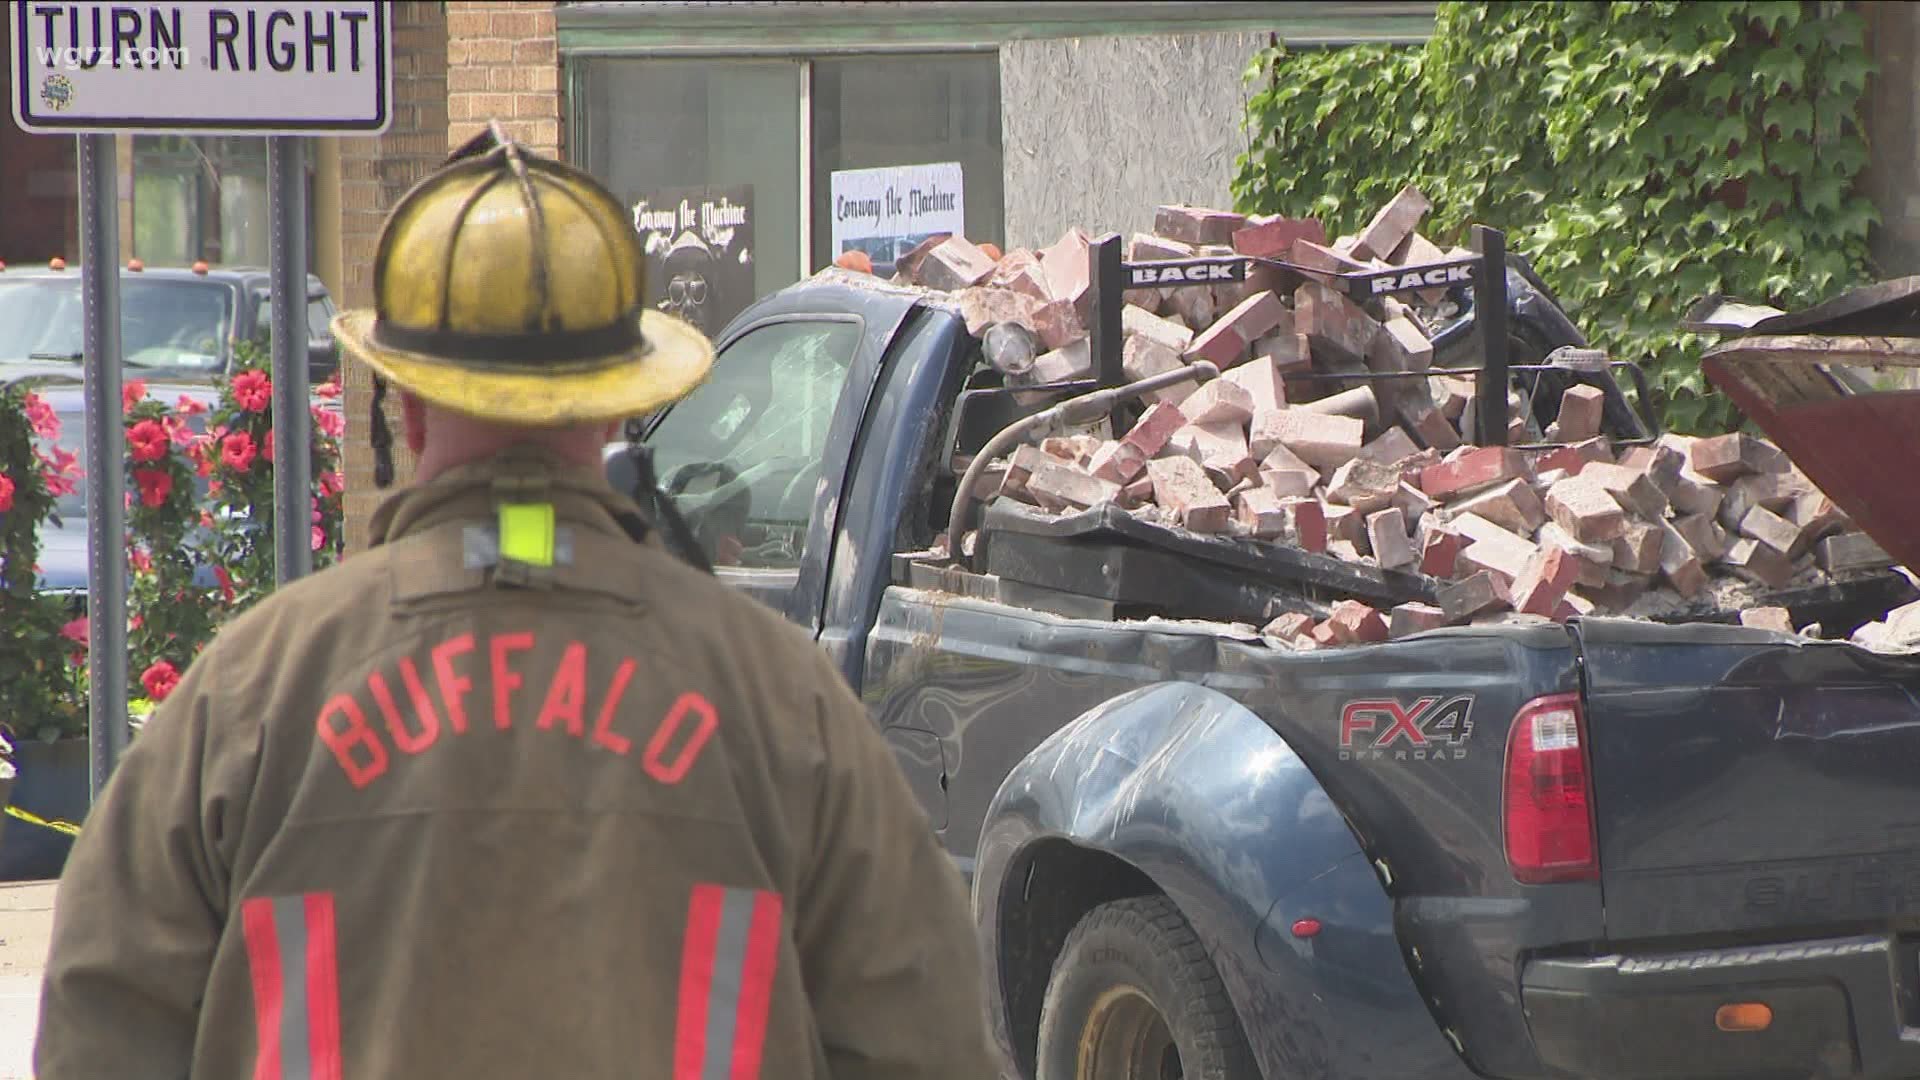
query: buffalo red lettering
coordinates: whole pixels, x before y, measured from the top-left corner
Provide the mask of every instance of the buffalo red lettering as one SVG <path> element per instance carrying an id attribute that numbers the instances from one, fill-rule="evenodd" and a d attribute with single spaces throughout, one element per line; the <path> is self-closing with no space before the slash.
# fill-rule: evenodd
<path id="1" fill-rule="evenodd" d="M 717 716 L 712 706 L 702 695 L 691 691 L 682 694 L 675 702 L 648 744 L 643 759 L 643 768 L 655 779 L 665 784 L 678 784 L 690 769 L 717 726 Z M 696 728 L 670 764 L 662 761 L 667 748 L 689 713 L 696 714 Z"/>
<path id="2" fill-rule="evenodd" d="M 567 732 L 576 737 L 584 736 L 584 720 L 583 716 L 586 676 L 586 648 L 581 642 L 572 642 L 565 649 L 547 693 L 537 724 L 540 730 L 549 730 L 556 720 L 565 720 Z"/>
<path id="3" fill-rule="evenodd" d="M 465 633 L 435 646 L 431 653 L 431 657 L 439 689 L 452 730 L 456 733 L 466 733 L 467 719 L 464 702 L 465 695 L 473 687 L 470 678 L 456 673 L 453 667 L 453 658 L 472 651 L 475 643 L 472 633 Z"/>
<path id="4" fill-rule="evenodd" d="M 322 710 L 317 719 L 317 732 L 356 789 L 362 789 L 386 771 L 388 763 L 387 751 L 367 722 L 364 712 L 350 695 L 340 694 L 331 699 Z M 336 715 L 346 720 L 345 730 L 336 728 L 330 721 Z M 365 760 L 356 760 L 356 748 L 365 750 Z"/>
<path id="5" fill-rule="evenodd" d="M 490 643 L 491 669 L 492 673 L 495 723 L 498 729 L 505 730 L 511 727 L 512 720 L 511 701 L 513 691 L 521 687 L 523 678 L 509 667 L 507 661 L 509 653 L 529 650 L 535 645 L 532 633 L 522 632 L 492 636 Z"/>
<path id="6" fill-rule="evenodd" d="M 416 733 L 409 730 L 384 677 L 376 671 L 368 676 L 368 685 L 376 704 L 384 717 L 387 728 L 397 749 L 410 755 L 421 753 L 438 739 L 438 717 L 431 712 L 419 718 L 421 730 Z"/>
<path id="7" fill-rule="evenodd" d="M 623 756 L 629 753 L 631 742 L 629 738 L 611 732 L 611 726 L 616 710 L 633 675 L 636 667 L 635 661 L 629 657 L 621 663 L 616 672 L 596 721 L 593 738 L 597 744 Z"/>

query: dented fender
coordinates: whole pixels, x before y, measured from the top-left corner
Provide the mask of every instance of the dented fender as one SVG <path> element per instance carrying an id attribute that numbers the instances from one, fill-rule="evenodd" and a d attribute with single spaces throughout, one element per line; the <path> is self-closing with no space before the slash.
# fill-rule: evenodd
<path id="1" fill-rule="evenodd" d="M 1233 699 L 1204 686 L 1174 681 L 1133 690 L 1090 710 L 1049 737 L 1006 777 L 989 807 L 976 865 L 974 905 L 990 969 L 1006 985 L 998 928 L 1011 908 L 1022 903 L 1029 871 L 1052 842 L 1063 841 L 1115 857 L 1142 873 L 1179 906 L 1214 959 L 1266 1075 L 1451 1077 L 1466 1074 L 1438 1031 L 1408 972 L 1394 934 L 1392 904 L 1348 823 L 1300 757 L 1274 729 Z M 1309 917 L 1320 924 L 1311 940 L 1294 936 L 1293 924 Z M 1007 1039 L 1005 1004 L 996 999 L 996 1029 Z"/>

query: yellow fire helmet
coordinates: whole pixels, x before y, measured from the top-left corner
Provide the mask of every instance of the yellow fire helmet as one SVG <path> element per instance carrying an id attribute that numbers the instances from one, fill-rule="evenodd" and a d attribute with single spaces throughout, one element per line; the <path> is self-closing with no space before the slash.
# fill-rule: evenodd
<path id="1" fill-rule="evenodd" d="M 675 402 L 704 382 L 714 361 L 711 342 L 689 323 L 645 306 L 644 256 L 628 217 L 610 191 L 584 172 L 535 154 L 511 140 L 494 123 L 404 196 L 383 225 L 374 268 L 375 308 L 343 311 L 331 323 L 341 347 L 386 379 L 428 402 L 468 416 L 532 428 L 632 418 Z"/>

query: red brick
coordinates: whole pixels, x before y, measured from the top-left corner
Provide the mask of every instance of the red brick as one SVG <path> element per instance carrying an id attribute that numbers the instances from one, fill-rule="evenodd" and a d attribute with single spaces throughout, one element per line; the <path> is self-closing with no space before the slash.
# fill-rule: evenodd
<path id="1" fill-rule="evenodd" d="M 1600 434 L 1605 400 L 1604 392 L 1598 387 L 1582 384 L 1570 387 L 1563 393 L 1556 423 L 1558 440 L 1573 443 L 1582 442 Z"/>
<path id="2" fill-rule="evenodd" d="M 1439 607 L 1410 601 L 1395 607 L 1390 612 L 1389 637 L 1396 639 L 1414 634 L 1443 628 L 1448 622 L 1445 612 Z"/>
<path id="3" fill-rule="evenodd" d="M 1329 539 L 1324 507 L 1317 498 L 1283 498 L 1280 503 L 1287 518 L 1287 535 L 1294 545 L 1310 552 L 1324 552 L 1327 548 Z"/>
<path id="4" fill-rule="evenodd" d="M 955 291 L 976 285 L 990 277 L 995 269 L 995 262 L 976 246 L 960 236 L 950 236 L 947 240 L 930 250 L 920 262 L 913 276 L 917 283 L 930 288 L 946 291 Z"/>
<path id="5" fill-rule="evenodd" d="M 1088 236 L 1077 227 L 1070 229 L 1052 246 L 1042 251 L 1039 256 L 1049 292 L 1053 298 L 1065 300 L 1078 306 L 1088 291 L 1090 270 Z"/>
<path id="6" fill-rule="evenodd" d="M 1160 261 L 1193 259 L 1197 254 L 1195 245 L 1145 233 L 1135 233 L 1131 239 L 1128 250 L 1128 261 Z"/>
<path id="7" fill-rule="evenodd" d="M 1433 207 L 1430 201 L 1416 186 L 1408 185 L 1378 211 L 1356 239 L 1353 250 L 1356 257 L 1365 259 L 1384 258 L 1391 253 L 1417 229 L 1423 217 Z"/>
<path id="8" fill-rule="evenodd" d="M 1198 462 L 1182 455 L 1152 460 L 1147 464 L 1148 473 L 1153 482 L 1156 504 L 1174 514 L 1181 525 L 1194 532 L 1218 533 L 1226 531 L 1232 512 L 1231 506 Z"/>
<path id="9" fill-rule="evenodd" d="M 1449 260 L 1450 256 L 1417 232 L 1412 232 L 1386 260 L 1396 266 L 1424 266 Z M 1419 291 L 1415 293 L 1427 305 L 1435 305 L 1445 298 L 1446 290 L 1443 286 Z"/>
<path id="10" fill-rule="evenodd" d="M 1622 536 L 1615 539 L 1613 564 L 1624 570 L 1648 575 L 1660 571 L 1660 556 L 1662 544 L 1662 531 L 1657 525 L 1647 522 L 1630 522 Z"/>
<path id="11" fill-rule="evenodd" d="M 1675 520 L 1674 527 L 1703 561 L 1715 561 L 1723 557 L 1732 540 L 1710 514 L 1689 514 Z"/>
<path id="12" fill-rule="evenodd" d="M 1262 632 L 1266 635 L 1276 637 L 1289 642 L 1311 632 L 1315 622 L 1312 616 L 1300 613 L 1287 613 L 1277 617 L 1267 624 Z"/>
<path id="13" fill-rule="evenodd" d="M 1143 336 L 1175 354 L 1177 358 L 1186 351 L 1193 339 L 1193 331 L 1171 320 L 1159 317 L 1133 304 L 1122 308 L 1122 324 L 1123 336 L 1130 339 L 1136 336 Z"/>
<path id="14" fill-rule="evenodd" d="M 1328 481 L 1328 497 L 1332 502 L 1349 506 L 1363 514 L 1370 514 L 1391 505 L 1400 483 L 1401 471 L 1394 467 L 1362 458 L 1357 458 L 1337 468 Z"/>
<path id="15" fill-rule="evenodd" d="M 1423 470 L 1419 479 L 1421 489 L 1429 496 L 1442 500 L 1491 486 L 1521 475 L 1524 470 L 1523 461 L 1518 451 L 1502 447 L 1464 449 L 1451 455 L 1440 464 Z"/>
<path id="16" fill-rule="evenodd" d="M 1489 570 L 1508 584 L 1518 576 L 1537 551 L 1536 545 L 1528 539 L 1476 515 L 1469 514 L 1453 518 L 1450 526 L 1461 535 L 1464 545 L 1458 560 L 1471 572 L 1475 570 Z"/>
<path id="17" fill-rule="evenodd" d="M 1233 500 L 1237 517 L 1257 539 L 1274 539 L 1284 536 L 1286 529 L 1286 516 L 1280 504 L 1279 496 L 1264 487 L 1253 487 L 1239 493 Z"/>
<path id="18" fill-rule="evenodd" d="M 1365 529 L 1364 514 L 1350 506 L 1327 503 L 1323 503 L 1323 507 L 1329 544 L 1340 540 L 1358 547 L 1365 542 Z"/>
<path id="19" fill-rule="evenodd" d="M 1363 445 L 1355 457 L 1385 465 L 1394 465 L 1420 453 L 1420 449 L 1404 431 L 1397 427 L 1390 427 L 1378 437 Z"/>
<path id="20" fill-rule="evenodd" d="M 1038 385 L 1072 381 L 1091 375 L 1092 365 L 1089 341 L 1082 339 L 1062 348 L 1046 352 L 1034 360 L 1031 377 Z"/>
<path id="21" fill-rule="evenodd" d="M 1312 346 L 1327 348 L 1350 359 L 1364 359 L 1380 327 L 1368 314 L 1341 294 L 1314 281 L 1306 281 L 1297 287 L 1295 294 L 1295 322 L 1298 332 L 1306 334 Z"/>
<path id="22" fill-rule="evenodd" d="M 1223 375 L 1224 379 L 1237 385 L 1248 392 L 1255 410 L 1263 408 L 1271 409 L 1285 407 L 1287 403 L 1285 385 L 1278 366 L 1268 357 L 1256 356 L 1248 363 L 1232 368 Z"/>
<path id="23" fill-rule="evenodd" d="M 1377 610 L 1361 602 L 1350 600 L 1342 600 L 1333 605 L 1329 620 L 1339 641 L 1346 644 L 1376 643 L 1388 640 L 1389 627 Z"/>
<path id="24" fill-rule="evenodd" d="M 1850 517 L 1822 493 L 1812 492 L 1798 496 L 1788 511 L 1787 517 L 1802 529 L 1802 544 L 1809 546 L 1833 533 L 1847 529 L 1852 525 Z"/>
<path id="25" fill-rule="evenodd" d="M 1255 343 L 1254 350 L 1255 356 L 1267 358 L 1283 373 L 1302 372 L 1310 369 L 1312 361 L 1310 343 L 1306 335 L 1296 332 L 1283 332 L 1266 337 Z"/>
<path id="26" fill-rule="evenodd" d="M 1256 417 L 1263 434 L 1271 438 L 1275 444 L 1284 446 L 1307 463 L 1323 471 L 1333 469 L 1353 459 L 1360 451 L 1364 438 L 1364 422 L 1355 418 L 1326 415 L 1291 406 Z"/>
<path id="27" fill-rule="evenodd" d="M 1050 349 L 1061 349 L 1087 338 L 1088 332 L 1072 304 L 1063 300 L 1057 300 L 1038 306 L 1031 316 L 1032 327 L 1043 344 Z"/>
<path id="28" fill-rule="evenodd" d="M 1317 474 L 1310 471 L 1303 471 L 1288 469 L 1274 470 L 1263 467 L 1259 471 L 1260 484 L 1279 497 L 1304 497 L 1312 494 L 1316 486 Z"/>
<path id="29" fill-rule="evenodd" d="M 1548 545 L 1540 548 L 1518 577 L 1511 593 L 1513 606 L 1519 613 L 1550 617 L 1554 615 L 1567 591 L 1572 588 L 1579 572 L 1575 556 L 1562 547 Z"/>
<path id="30" fill-rule="evenodd" d="M 1758 540 L 1784 556 L 1789 556 L 1800 547 L 1801 529 L 1790 521 L 1775 514 L 1761 506 L 1753 506 L 1741 521 L 1740 532 L 1745 536 Z"/>
<path id="31" fill-rule="evenodd" d="M 1646 473 L 1664 493 L 1671 497 L 1674 485 L 1686 463 L 1686 457 L 1665 444 L 1657 443 L 1650 446 L 1633 446 L 1620 455 L 1619 464 Z"/>
<path id="32" fill-rule="evenodd" d="M 1415 432 L 1428 447 L 1443 452 L 1450 452 L 1462 445 L 1459 434 L 1440 409 L 1432 407 L 1421 409 L 1415 407 L 1406 419 Z M 1409 410 L 1402 408 L 1403 415 Z"/>
<path id="33" fill-rule="evenodd" d="M 1590 462 L 1588 458 L 1572 447 L 1560 447 L 1539 456 L 1534 463 L 1533 467 L 1537 474 L 1553 471 L 1560 471 L 1566 476 L 1578 475 Z"/>
<path id="34" fill-rule="evenodd" d="M 1160 236 L 1190 244 L 1227 244 L 1232 241 L 1234 232 L 1243 227 L 1247 219 L 1240 214 L 1176 204 L 1157 207 L 1153 231 Z"/>
<path id="35" fill-rule="evenodd" d="M 1467 405 L 1475 393 L 1475 387 L 1471 381 L 1449 376 L 1439 376 L 1429 380 L 1429 387 L 1433 392 L 1436 406 L 1447 420 L 1458 423 L 1462 418 Z"/>
<path id="36" fill-rule="evenodd" d="M 1368 515 L 1366 525 L 1370 547 L 1380 567 L 1384 569 L 1398 569 L 1410 566 L 1417 561 L 1409 540 L 1405 518 L 1399 509 L 1390 507 Z"/>
<path id="37" fill-rule="evenodd" d="M 1163 402 L 1149 406 L 1128 432 L 1124 440 L 1149 458 L 1160 453 L 1177 431 L 1189 422 L 1178 406 Z"/>
<path id="38" fill-rule="evenodd" d="M 1491 574 L 1483 571 L 1475 573 L 1463 580 L 1440 588 L 1436 596 L 1440 607 L 1448 623 L 1459 623 L 1485 612 L 1506 607 L 1510 604 L 1509 593 L 1505 585 Z"/>
<path id="39" fill-rule="evenodd" d="M 1317 244 L 1324 244 L 1326 240 L 1324 227 L 1320 221 L 1311 218 L 1293 219 L 1277 216 L 1250 218 L 1244 226 L 1233 233 L 1231 243 L 1236 252 L 1253 257 L 1286 259 L 1295 240 L 1304 239 Z"/>
<path id="40" fill-rule="evenodd" d="M 1741 626 L 1771 630 L 1780 633 L 1791 634 L 1795 632 L 1790 613 L 1785 607 L 1760 607 L 1742 610 L 1739 616 Z"/>
<path id="41" fill-rule="evenodd" d="M 1152 479 L 1143 473 L 1124 487 L 1121 492 L 1120 505 L 1129 509 L 1152 503 L 1154 496 Z"/>
<path id="42" fill-rule="evenodd" d="M 1122 350 L 1123 375 L 1130 381 L 1138 381 L 1157 375 L 1179 370 L 1187 366 L 1175 351 L 1143 334 L 1126 338 Z M 1188 380 L 1178 381 L 1144 393 L 1143 399 L 1153 403 L 1175 405 L 1185 402 L 1197 389 L 1198 377 Z"/>
<path id="43" fill-rule="evenodd" d="M 1721 436 L 1696 440 L 1691 446 L 1689 464 L 1692 471 L 1716 483 L 1726 484 L 1745 476 L 1762 471 L 1757 467 L 1763 456 L 1754 441 L 1747 435 L 1738 432 Z"/>
<path id="44" fill-rule="evenodd" d="M 1077 468 L 1057 460 L 1053 462 L 1036 466 L 1027 480 L 1027 490 L 1043 508 L 1054 510 L 1069 508 L 1085 509 L 1117 499 L 1121 485 L 1088 475 Z"/>
<path id="45" fill-rule="evenodd" d="M 1755 539 L 1745 538 L 1736 542 L 1728 552 L 1723 561 L 1738 576 L 1771 589 L 1784 589 L 1793 577 L 1792 563 L 1785 554 Z"/>
<path id="46" fill-rule="evenodd" d="M 1221 316 L 1205 331 L 1194 338 L 1186 353 L 1188 358 L 1204 358 L 1223 368 L 1237 364 L 1247 358 L 1254 342 L 1280 327 L 1282 323 L 1290 321 L 1288 311 L 1278 296 L 1270 292 L 1260 292 L 1248 298 Z"/>
<path id="47" fill-rule="evenodd" d="M 1542 547 L 1558 547 L 1574 558 L 1577 569 L 1576 584 L 1592 587 L 1604 585 L 1616 559 L 1614 544 L 1586 544 L 1575 539 L 1555 523 L 1548 523 L 1539 530 L 1538 541 Z"/>
<path id="48" fill-rule="evenodd" d="M 1547 516 L 1539 496 L 1524 479 L 1515 478 L 1449 505 L 1454 514 L 1474 514 L 1485 518 L 1516 534 L 1531 535 L 1546 522 Z"/>
<path id="49" fill-rule="evenodd" d="M 1643 472 L 1612 463 L 1596 462 L 1589 464 L 1579 475 L 1607 491 L 1623 509 L 1648 521 L 1658 521 L 1665 517 L 1668 507 L 1667 499 L 1649 477 Z"/>
<path id="50" fill-rule="evenodd" d="M 1683 598 L 1691 599 L 1705 589 L 1708 583 L 1707 575 L 1697 554 L 1680 533 L 1669 524 L 1661 523 L 1662 539 L 1661 570 L 1668 581 Z"/>
<path id="51" fill-rule="evenodd" d="M 1130 483 L 1144 471 L 1149 456 L 1130 443 L 1121 441 L 1108 441 L 1097 451 L 1087 466 L 1090 473 L 1100 479 L 1122 484 Z"/>
<path id="52" fill-rule="evenodd" d="M 1008 289 L 989 287 L 973 287 L 959 291 L 956 296 L 962 317 L 971 336 L 980 337 L 992 325 L 1005 322 L 1017 323 L 1030 331 L 1034 330 L 1033 317 L 1041 305 L 1031 297 Z"/>
<path id="53" fill-rule="evenodd" d="M 1450 578 L 1455 576 L 1458 558 L 1461 548 L 1461 539 L 1458 534 L 1443 528 L 1428 531 L 1422 545 L 1419 568 L 1420 573 L 1433 577 Z"/>
<path id="54" fill-rule="evenodd" d="M 1257 476 L 1258 464 L 1249 452 L 1243 428 L 1235 422 L 1190 423 L 1174 434 L 1167 450 L 1194 460 L 1213 476 L 1217 485 L 1226 486 L 1239 480 Z"/>
<path id="55" fill-rule="evenodd" d="M 1043 466 L 1050 465 L 1054 460 L 1037 446 L 1023 445 L 1017 448 L 1009 460 L 1008 467 L 1000 490 L 1001 494 L 1030 503 L 1034 501 L 1028 492 L 1027 485 L 1033 471 Z"/>
<path id="56" fill-rule="evenodd" d="M 1569 477 L 1554 484 L 1547 494 L 1545 506 L 1554 521 L 1575 538 L 1586 543 L 1609 541 L 1623 534 L 1626 526 L 1626 514 L 1611 494 L 1583 473 L 1579 476 Z"/>
<path id="57" fill-rule="evenodd" d="M 1303 239 L 1295 240 L 1291 249 L 1291 262 L 1295 265 L 1322 272 L 1340 274 L 1362 272 L 1373 268 L 1367 264 L 1347 257 L 1319 242 Z"/>
<path id="58" fill-rule="evenodd" d="M 1817 562 L 1821 569 L 1835 576 L 1892 566 L 1894 560 L 1865 532 L 1847 532 L 1821 540 L 1817 547 Z"/>
<path id="59" fill-rule="evenodd" d="M 1221 378 L 1203 384 L 1181 404 L 1180 411 L 1194 424 L 1234 424 L 1245 426 L 1253 417 L 1254 404 L 1251 393 L 1234 382 Z"/>
<path id="60" fill-rule="evenodd" d="M 1395 491 L 1393 505 L 1400 510 L 1407 521 L 1411 523 L 1418 523 L 1425 515 L 1434 510 L 1437 504 L 1406 479 L 1406 473 L 1403 469 L 1403 476 Z"/>
<path id="61" fill-rule="evenodd" d="M 1317 624 L 1310 633 L 1310 640 L 1322 647 L 1328 647 L 1340 644 L 1340 639 L 1332 621 L 1330 619 Z"/>

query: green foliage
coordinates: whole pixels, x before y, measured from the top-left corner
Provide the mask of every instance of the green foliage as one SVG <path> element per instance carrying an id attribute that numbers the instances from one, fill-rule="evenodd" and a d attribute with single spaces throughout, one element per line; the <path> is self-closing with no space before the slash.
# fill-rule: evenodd
<path id="1" fill-rule="evenodd" d="M 1421 48 L 1364 47 L 1296 53 L 1271 48 L 1256 58 L 1247 75 L 1264 83 L 1247 111 L 1253 149 L 1239 158 L 1233 188 L 1240 211 L 1319 216 L 1332 234 L 1355 232 L 1405 184 L 1419 185 L 1436 206 L 1423 231 L 1439 244 L 1461 243 L 1471 222 L 1506 229 L 1509 249 L 1526 255 L 1594 343 L 1647 368 L 1670 427 L 1690 434 L 1723 432 L 1739 421 L 1730 402 L 1707 386 L 1697 361 L 1711 341 L 1676 329 L 1688 304 L 1716 292 L 1791 310 L 1872 279 L 1866 236 L 1878 214 L 1854 184 L 1868 157 L 1859 111 L 1870 64 L 1860 15 L 1826 2 L 1673 2 L 1442 4 L 1434 36 Z"/>

